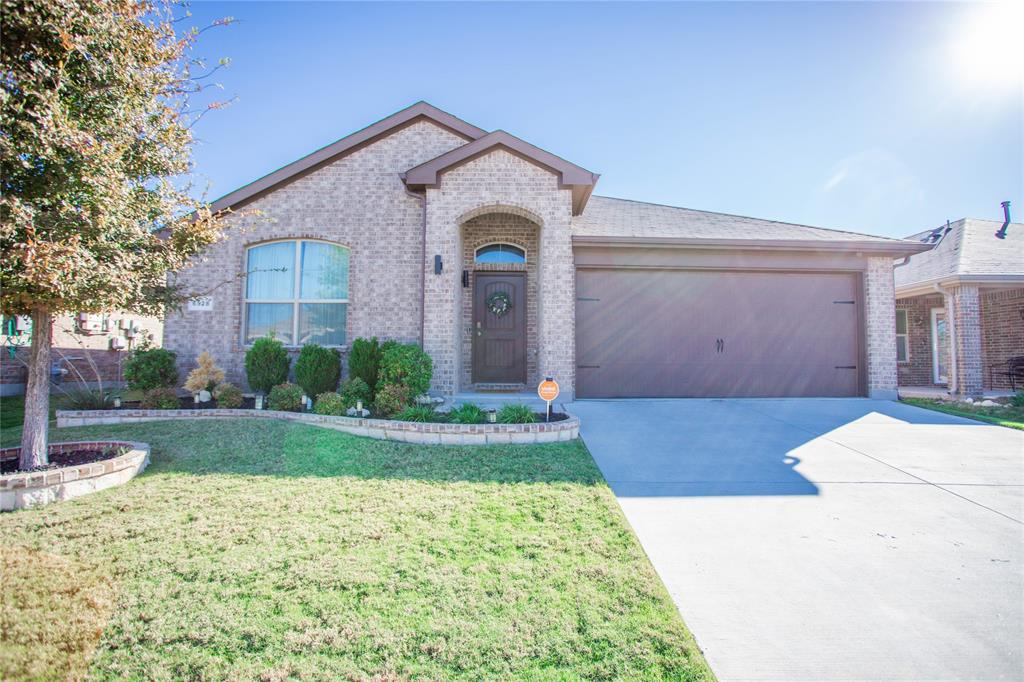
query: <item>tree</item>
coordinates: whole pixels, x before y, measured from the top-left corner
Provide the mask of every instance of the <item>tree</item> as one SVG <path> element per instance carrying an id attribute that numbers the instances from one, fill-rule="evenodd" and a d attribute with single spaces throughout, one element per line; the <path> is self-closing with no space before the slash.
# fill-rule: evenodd
<path id="1" fill-rule="evenodd" d="M 200 30 L 178 33 L 177 24 L 187 16 L 181 4 L 159 0 L 0 0 L 0 27 L 3 43 L 0 58 L 0 186 L 3 194 L 0 204 L 0 313 L 32 316 L 32 332 L 20 466 L 25 469 L 47 463 L 50 350 L 54 314 L 120 310 L 160 315 L 167 306 L 178 304 L 190 295 L 167 283 L 167 276 L 220 237 L 224 222 L 202 202 L 191 198 L 184 179 L 191 170 L 192 125 L 199 116 L 221 103 L 194 104 L 205 97 L 203 80 L 226 63 L 210 68 L 190 55 Z"/>

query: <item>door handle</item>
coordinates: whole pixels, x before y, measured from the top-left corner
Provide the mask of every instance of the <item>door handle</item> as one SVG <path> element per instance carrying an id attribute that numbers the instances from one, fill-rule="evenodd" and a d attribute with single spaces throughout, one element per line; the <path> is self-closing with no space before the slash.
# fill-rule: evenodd
<path id="1" fill-rule="evenodd" d="M 724 352 L 724 339 L 718 338 L 716 341 L 716 353 L 720 353 Z"/>

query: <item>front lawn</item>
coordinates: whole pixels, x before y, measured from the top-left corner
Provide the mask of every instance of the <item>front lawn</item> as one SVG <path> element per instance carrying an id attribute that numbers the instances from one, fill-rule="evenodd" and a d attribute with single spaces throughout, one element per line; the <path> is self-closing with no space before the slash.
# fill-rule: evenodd
<path id="1" fill-rule="evenodd" d="M 147 441 L 154 447 L 151 468 L 129 484 L 64 503 L 1 515 L 0 678 L 79 678 L 86 672 L 97 679 L 637 679 L 711 679 L 707 666 L 587 451 L 580 442 L 528 446 L 428 447 L 363 439 L 311 426 L 243 419 L 213 422 L 168 422 L 53 430 L 53 440 L 109 437 Z M 4 444 L 17 443 L 19 427 L 2 432 Z"/>
<path id="2" fill-rule="evenodd" d="M 1024 407 L 1013 406 L 999 407 L 987 407 L 958 402 L 915 398 L 901 398 L 901 402 L 920 407 L 986 422 L 1010 428 L 1024 430 Z"/>

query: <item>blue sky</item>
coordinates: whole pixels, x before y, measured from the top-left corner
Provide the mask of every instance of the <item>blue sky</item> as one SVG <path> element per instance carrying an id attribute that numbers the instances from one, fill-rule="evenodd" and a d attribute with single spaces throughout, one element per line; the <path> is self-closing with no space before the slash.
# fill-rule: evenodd
<path id="1" fill-rule="evenodd" d="M 1001 218 L 1000 200 L 1013 200 L 1016 220 L 1024 219 L 1024 149 L 1021 63 L 1008 61 L 1008 21 L 983 5 L 904 3 L 410 3 L 201 2 L 192 6 L 195 23 L 232 15 L 238 23 L 203 35 L 197 53 L 212 59 L 231 57 L 231 67 L 219 74 L 225 95 L 238 97 L 232 106 L 204 117 L 197 126 L 196 169 L 213 199 L 422 98 L 486 130 L 501 128 L 602 175 L 597 194 L 901 237 L 964 216 Z"/>

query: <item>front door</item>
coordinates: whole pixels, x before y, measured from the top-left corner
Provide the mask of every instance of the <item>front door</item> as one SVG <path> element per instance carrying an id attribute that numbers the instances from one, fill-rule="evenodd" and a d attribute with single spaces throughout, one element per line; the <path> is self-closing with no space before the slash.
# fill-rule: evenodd
<path id="1" fill-rule="evenodd" d="M 949 384 L 949 358 L 950 342 L 945 308 L 933 308 L 931 312 L 933 368 L 933 382 L 937 384 Z"/>
<path id="2" fill-rule="evenodd" d="M 483 272 L 474 272 L 473 315 L 472 377 L 474 383 L 526 383 L 526 320 L 525 273 Z"/>

